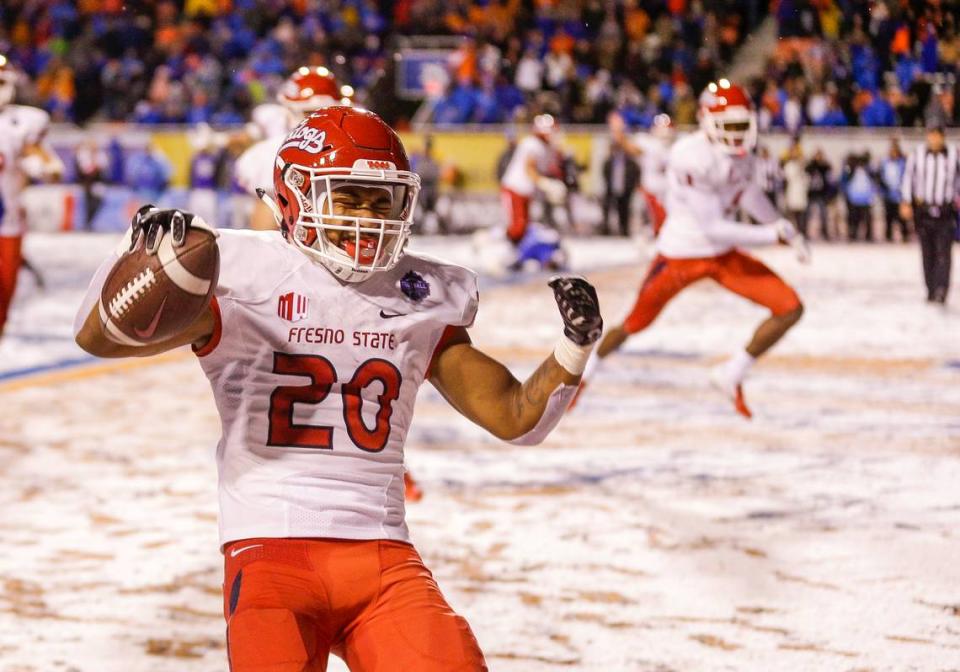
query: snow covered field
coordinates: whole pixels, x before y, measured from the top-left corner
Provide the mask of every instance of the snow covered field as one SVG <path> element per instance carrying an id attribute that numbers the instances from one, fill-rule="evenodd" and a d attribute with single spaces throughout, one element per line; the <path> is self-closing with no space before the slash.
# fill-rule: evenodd
<path id="1" fill-rule="evenodd" d="M 415 541 L 452 604 L 469 619 L 494 671 L 845 671 L 960 670 L 960 308 L 943 310 L 924 304 L 918 252 L 914 245 L 817 247 L 812 267 L 800 267 L 785 248 L 763 251 L 760 255 L 796 285 L 808 308 L 803 321 L 755 370 L 745 389 L 756 414 L 752 422 L 741 420 L 707 384 L 708 367 L 744 343 L 763 312 L 705 283 L 690 289 L 606 367 L 575 410 L 542 447 L 516 448 L 501 444 L 456 415 L 428 385 L 423 389 L 406 457 L 428 495 L 407 511 Z M 26 279 L 0 357 L 0 672 L 221 672 L 226 670 L 220 592 L 222 561 L 217 549 L 213 447 L 220 429 L 207 383 L 188 352 L 150 360 L 105 363 L 85 357 L 70 341 L 70 320 L 87 278 L 113 240 L 102 236 L 35 235 L 26 252 L 50 277 L 42 294 Z M 545 276 L 509 280 L 485 278 L 474 341 L 525 376 L 551 348 L 560 325 Z M 632 302 L 649 250 L 630 243 L 600 239 L 579 242 L 571 248 L 573 264 L 597 283 L 608 323 L 616 323 Z M 466 263 L 476 258 L 468 239 L 418 239 L 420 249 Z"/>

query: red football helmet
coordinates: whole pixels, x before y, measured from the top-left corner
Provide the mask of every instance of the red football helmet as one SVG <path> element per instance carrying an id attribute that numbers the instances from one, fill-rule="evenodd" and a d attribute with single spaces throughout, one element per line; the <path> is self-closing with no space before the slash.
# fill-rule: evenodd
<path id="1" fill-rule="evenodd" d="M 0 54 L 0 108 L 12 102 L 15 97 L 18 74 L 14 67 L 4 55 Z"/>
<path id="2" fill-rule="evenodd" d="M 285 82 L 277 96 L 278 102 L 298 114 L 304 115 L 319 109 L 335 105 L 350 105 L 353 94 L 353 88 L 347 85 L 341 87 L 332 73 L 326 67 L 309 67 L 303 66 L 294 71 Z"/>
<path id="3" fill-rule="evenodd" d="M 723 78 L 716 82 L 710 83 L 700 97 L 700 125 L 710 140 L 727 152 L 734 155 L 746 155 L 754 150 L 757 140 L 757 118 L 752 101 L 743 88 Z"/>
<path id="4" fill-rule="evenodd" d="M 284 140 L 276 157 L 274 180 L 283 234 L 291 243 L 326 267 L 336 276 L 345 282 L 360 282 L 375 272 L 389 270 L 399 261 L 410 233 L 420 184 L 420 178 L 410 171 L 409 160 L 398 135 L 377 114 L 358 108 L 335 106 L 316 111 L 302 121 Z M 365 216 L 351 214 L 334 205 L 334 194 L 340 190 L 366 194 L 374 190 L 380 217 L 370 216 L 373 206 L 364 206 Z"/>

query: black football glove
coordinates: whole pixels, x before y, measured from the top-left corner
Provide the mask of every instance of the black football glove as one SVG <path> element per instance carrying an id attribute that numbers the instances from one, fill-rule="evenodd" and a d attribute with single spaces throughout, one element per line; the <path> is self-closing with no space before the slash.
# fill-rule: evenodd
<path id="1" fill-rule="evenodd" d="M 151 204 L 141 207 L 134 216 L 131 223 L 132 232 L 130 250 L 136 249 L 140 244 L 141 239 L 145 241 L 146 253 L 155 254 L 164 235 L 169 233 L 172 237 L 172 243 L 175 248 L 183 245 L 186 239 L 188 230 L 192 228 L 201 228 L 213 233 L 213 229 L 199 216 L 176 209 L 160 209 Z"/>
<path id="2" fill-rule="evenodd" d="M 602 332 L 603 324 L 598 298 L 594 288 L 585 278 L 578 276 L 556 276 L 550 280 L 549 285 L 554 291 L 559 310 L 564 322 L 564 335 L 579 346 L 589 345 L 598 340 Z"/>

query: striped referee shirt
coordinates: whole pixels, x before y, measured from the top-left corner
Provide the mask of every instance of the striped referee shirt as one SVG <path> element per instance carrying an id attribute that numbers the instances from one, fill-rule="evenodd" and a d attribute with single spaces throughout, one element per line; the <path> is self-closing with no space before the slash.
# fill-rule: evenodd
<path id="1" fill-rule="evenodd" d="M 952 205 L 957 194 L 957 181 L 960 176 L 960 156 L 956 147 L 948 144 L 940 152 L 933 152 L 925 145 L 916 148 L 908 157 L 905 167 L 901 189 L 903 202 L 913 202 L 919 205 L 939 207 Z"/>

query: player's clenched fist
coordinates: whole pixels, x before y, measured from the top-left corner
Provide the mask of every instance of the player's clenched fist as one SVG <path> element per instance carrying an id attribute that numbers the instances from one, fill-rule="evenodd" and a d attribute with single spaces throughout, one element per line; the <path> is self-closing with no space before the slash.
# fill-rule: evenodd
<path id="1" fill-rule="evenodd" d="M 140 208 L 132 219 L 130 245 L 116 262 L 102 287 L 99 308 L 101 323 L 108 339 L 124 346 L 139 347 L 164 341 L 177 335 L 194 323 L 207 308 L 216 286 L 219 270 L 219 253 L 216 241 L 216 232 L 198 216 L 175 209 L 159 209 L 151 204 Z"/>
<path id="2" fill-rule="evenodd" d="M 149 204 L 141 207 L 135 214 L 131 223 L 131 233 L 130 252 L 138 248 L 143 240 L 148 255 L 156 254 L 164 235 L 168 234 L 172 236 L 172 246 L 176 248 L 184 247 L 189 229 L 201 229 L 216 237 L 216 231 L 201 218 L 191 213 L 175 209 L 159 209 L 155 205 Z"/>
<path id="3" fill-rule="evenodd" d="M 556 276 L 548 283 L 553 290 L 564 325 L 565 338 L 561 338 L 554 351 L 554 357 L 565 370 L 576 376 L 581 375 L 594 345 L 602 333 L 603 323 L 597 295 L 593 286 L 581 276 Z"/>
<path id="4" fill-rule="evenodd" d="M 596 290 L 587 280 L 579 276 L 556 276 L 550 280 L 549 285 L 553 290 L 564 324 L 564 334 L 578 346 L 592 345 L 601 336 L 603 323 Z"/>

